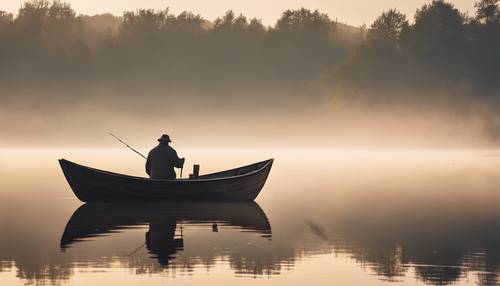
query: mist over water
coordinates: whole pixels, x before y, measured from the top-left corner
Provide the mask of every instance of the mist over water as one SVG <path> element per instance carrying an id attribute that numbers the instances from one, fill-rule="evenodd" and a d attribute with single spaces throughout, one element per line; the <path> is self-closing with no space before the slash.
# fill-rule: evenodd
<path id="1" fill-rule="evenodd" d="M 29 110 L 6 110 L 2 115 L 4 120 L 0 123 L 3 133 L 1 145 L 13 147 L 32 146 L 48 147 L 65 146 L 88 147 L 116 147 L 118 143 L 107 134 L 113 132 L 125 139 L 133 146 L 145 148 L 152 147 L 160 133 L 168 133 L 174 140 L 174 146 L 183 147 L 256 148 L 332 148 L 353 149 L 460 149 L 495 148 L 498 142 L 495 130 L 496 114 L 483 107 L 439 105 L 387 103 L 379 104 L 338 100 L 326 101 L 321 105 L 303 104 L 298 103 L 294 106 L 260 106 L 252 102 L 235 104 L 222 101 L 213 104 L 191 103 L 180 100 L 173 105 L 166 104 L 164 108 L 147 102 L 142 105 L 127 106 L 100 102 L 99 107 L 86 103 L 76 103 L 71 106 L 59 107 L 41 107 L 32 112 L 41 112 L 46 115 L 31 115 Z"/>
<path id="2" fill-rule="evenodd" d="M 237 285 L 253 283 L 279 285 L 308 281 L 316 285 L 330 285 L 332 281 L 347 285 L 359 285 L 360 281 L 369 285 L 418 284 L 496 285 L 499 276 L 498 223 L 500 216 L 498 211 L 499 155 L 496 151 L 385 151 L 297 150 L 179 149 L 187 158 L 187 164 L 200 163 L 203 174 L 245 164 L 272 156 L 276 159 L 268 181 L 257 201 L 260 210 L 241 213 L 252 218 L 243 221 L 230 218 L 238 212 L 223 213 L 217 219 L 211 211 L 192 220 L 188 215 L 204 211 L 200 205 L 187 211 L 188 216 L 175 222 L 175 237 L 179 238 L 182 226 L 183 244 L 171 251 L 168 260 L 153 248 L 144 246 L 146 233 L 153 230 L 156 222 L 165 233 L 173 224 L 169 219 L 148 220 L 148 213 L 160 214 L 172 208 L 128 206 L 125 211 L 111 205 L 87 211 L 78 209 L 82 204 L 74 197 L 55 159 L 61 157 L 98 168 L 143 177 L 143 160 L 125 149 L 1 149 L 0 165 L 1 199 L 0 278 L 9 285 L 20 285 L 25 283 L 75 285 L 85 280 L 89 283 L 156 284 L 169 280 L 194 285 L 224 281 Z M 93 234 L 62 248 L 63 237 L 69 233 Z M 219 224 L 217 233 L 212 230 L 214 221 Z M 114 228 L 106 228 L 115 220 Z"/>
<path id="3" fill-rule="evenodd" d="M 0 117 L 0 146 L 113 146 L 103 137 L 107 131 L 116 131 L 144 148 L 160 133 L 168 132 L 183 146 L 256 147 L 414 148 L 490 148 L 498 143 L 498 62 L 500 15 L 496 2 L 480 1 L 468 15 L 445 1 L 434 1 L 420 7 L 413 18 L 393 9 L 385 12 L 367 27 L 358 27 L 336 21 L 334 16 L 306 9 L 286 10 L 273 26 L 265 26 L 257 19 L 229 11 L 214 20 L 188 12 L 174 13 L 169 10 L 141 10 L 125 12 L 121 17 L 110 15 L 79 15 L 68 3 L 33 1 L 22 4 L 17 14 L 0 13 L 0 59 L 4 63 L 0 68 Z"/>
<path id="4" fill-rule="evenodd" d="M 366 27 L 338 22 L 336 16 L 308 9 L 285 10 L 273 26 L 230 10 L 214 20 L 186 11 L 140 9 L 117 15 L 81 15 L 66 2 L 25 1 L 15 14 L 0 11 L 0 285 L 158 285 L 168 283 L 188 285 L 304 285 L 498 285 L 500 272 L 500 197 L 499 104 L 500 86 L 500 9 L 497 0 L 478 0 L 473 11 L 459 11 L 450 1 L 434 0 L 418 8 L 413 18 L 395 9 L 387 10 Z M 166 132 L 179 156 L 186 158 L 184 178 L 194 164 L 201 164 L 201 174 L 219 172 L 271 158 L 275 159 L 265 186 L 254 203 L 173 203 L 81 204 L 71 190 L 56 159 L 64 158 L 89 167 L 145 178 L 145 161 L 108 135 L 111 131 L 144 154 L 159 143 L 155 140 Z"/>

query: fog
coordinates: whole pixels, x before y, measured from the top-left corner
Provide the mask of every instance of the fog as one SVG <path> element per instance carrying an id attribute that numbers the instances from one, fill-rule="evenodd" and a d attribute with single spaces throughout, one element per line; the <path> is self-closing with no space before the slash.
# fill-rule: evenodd
<path id="1" fill-rule="evenodd" d="M 117 142 L 107 134 L 110 130 L 138 148 L 151 146 L 162 132 L 170 134 L 176 146 L 201 147 L 237 147 L 405 149 L 424 148 L 496 148 L 498 144 L 500 73 L 500 16 L 498 1 L 477 2 L 475 13 L 468 16 L 448 2 L 433 1 L 419 8 L 413 20 L 396 10 L 386 11 L 366 28 L 337 22 L 335 16 L 305 9 L 285 11 L 273 26 L 264 26 L 259 19 L 251 19 L 230 11 L 215 20 L 188 12 L 175 14 L 167 10 L 139 10 L 125 13 L 121 18 L 111 15 L 79 15 L 67 3 L 38 1 L 24 3 L 17 14 L 0 13 L 0 147 L 116 146 Z"/>

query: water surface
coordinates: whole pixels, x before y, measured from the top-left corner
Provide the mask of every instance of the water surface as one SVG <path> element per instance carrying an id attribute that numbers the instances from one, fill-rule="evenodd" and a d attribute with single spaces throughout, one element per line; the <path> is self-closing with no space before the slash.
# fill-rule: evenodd
<path id="1" fill-rule="evenodd" d="M 127 174 L 143 176 L 144 160 L 129 151 L 122 149 L 0 149 L 0 285 L 109 285 L 114 282 L 123 285 L 156 285 L 174 282 L 184 285 L 250 285 L 294 285 L 307 283 L 313 285 L 498 285 L 500 270 L 500 151 L 394 151 L 187 149 L 177 151 L 187 157 L 186 165 L 201 164 L 201 173 L 212 172 L 274 157 L 275 162 L 267 183 L 255 204 L 173 204 L 84 205 L 74 197 L 57 164 L 57 159 L 62 157 L 86 165 Z"/>

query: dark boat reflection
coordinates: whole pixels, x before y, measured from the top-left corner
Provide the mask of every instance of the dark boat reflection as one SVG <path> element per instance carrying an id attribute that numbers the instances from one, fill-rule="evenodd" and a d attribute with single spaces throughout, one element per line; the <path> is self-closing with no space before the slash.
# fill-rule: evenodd
<path id="1" fill-rule="evenodd" d="M 239 203 L 229 202 L 187 202 L 165 203 L 122 203 L 118 204 L 106 203 L 88 203 L 81 206 L 73 213 L 66 226 L 60 241 L 60 247 L 62 251 L 72 246 L 76 243 L 97 237 L 122 231 L 129 228 L 148 225 L 148 229 L 145 235 L 145 245 L 152 257 L 157 259 L 161 265 L 168 265 L 178 251 L 183 250 L 184 240 L 181 224 L 211 224 L 212 232 L 218 232 L 219 225 L 237 228 L 245 232 L 259 233 L 262 237 L 270 239 L 272 235 L 270 223 L 262 209 L 254 202 L 243 202 Z"/>

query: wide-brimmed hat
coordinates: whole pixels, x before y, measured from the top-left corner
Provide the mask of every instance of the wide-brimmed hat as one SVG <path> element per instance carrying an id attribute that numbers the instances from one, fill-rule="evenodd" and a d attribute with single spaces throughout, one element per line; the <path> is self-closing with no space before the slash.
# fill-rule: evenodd
<path id="1" fill-rule="evenodd" d="M 157 140 L 160 142 L 171 142 L 171 141 L 170 137 L 166 134 L 164 134 Z"/>

